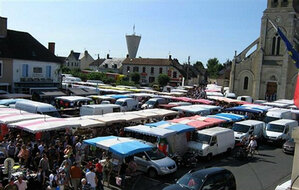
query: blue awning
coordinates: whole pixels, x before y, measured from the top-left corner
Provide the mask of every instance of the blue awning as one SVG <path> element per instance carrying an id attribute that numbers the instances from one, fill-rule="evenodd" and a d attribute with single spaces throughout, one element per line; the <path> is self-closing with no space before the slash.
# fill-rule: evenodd
<path id="1" fill-rule="evenodd" d="M 219 116 L 230 119 L 233 121 L 239 121 L 244 119 L 248 117 L 246 116 L 237 114 L 227 113 L 218 113 L 220 114 L 216 114 L 216 116 Z"/>
<path id="2" fill-rule="evenodd" d="M 172 124 L 174 125 L 165 126 L 167 127 L 160 126 L 163 128 L 175 131 L 178 133 L 181 133 L 193 131 L 197 130 L 193 127 L 188 125 L 182 124 Z M 159 129 L 159 126 L 158 127 Z"/>
<path id="3" fill-rule="evenodd" d="M 259 113 L 263 113 L 264 111 L 260 109 L 252 107 L 238 106 L 236 107 L 235 107 L 224 109 L 227 111 L 234 111 L 245 112 L 259 114 Z"/>
<path id="4" fill-rule="evenodd" d="M 136 154 L 140 152 L 147 151 L 151 150 L 153 147 L 140 141 L 136 139 L 123 137 L 110 136 L 106 136 L 104 137 L 97 137 L 92 139 L 84 140 L 84 143 L 86 143 L 109 151 L 119 156 L 124 157 L 125 157 Z"/>
<path id="5" fill-rule="evenodd" d="M 159 122 L 144 124 L 147 126 L 157 127 L 161 125 L 169 124 L 171 124 L 167 121 L 161 120 L 163 121 L 159 121 Z"/>

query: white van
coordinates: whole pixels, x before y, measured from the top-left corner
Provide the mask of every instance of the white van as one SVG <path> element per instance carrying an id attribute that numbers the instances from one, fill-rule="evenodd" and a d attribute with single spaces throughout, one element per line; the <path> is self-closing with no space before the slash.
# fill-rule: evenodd
<path id="1" fill-rule="evenodd" d="M 234 131 L 230 129 L 226 128 L 218 127 L 214 127 L 212 128 L 196 131 L 195 136 L 195 141 L 190 141 L 188 144 L 188 148 L 196 151 L 198 155 L 198 156 L 205 157 L 209 160 L 213 157 L 212 156 L 226 152 L 230 152 L 234 147 L 235 143 L 234 136 Z"/>
<path id="2" fill-rule="evenodd" d="M 291 134 L 294 129 L 298 127 L 298 122 L 294 120 L 288 119 L 282 119 L 274 121 L 273 121 L 267 124 L 265 129 L 263 135 L 266 141 L 271 142 L 282 143 L 290 138 L 291 138 Z"/>
<path id="3" fill-rule="evenodd" d="M 234 132 L 234 136 L 236 141 L 241 141 L 244 137 L 248 138 L 251 135 L 253 135 L 259 139 L 263 136 L 263 130 L 265 126 L 265 123 L 261 121 L 253 120 L 244 120 L 246 121 L 242 121 L 234 123 L 232 129 Z"/>
<path id="4" fill-rule="evenodd" d="M 252 97 L 248 96 L 239 96 L 238 95 L 237 100 L 242 101 L 248 102 L 249 103 L 253 103 L 253 101 Z"/>
<path id="5" fill-rule="evenodd" d="M 121 111 L 121 106 L 113 104 L 98 104 L 96 105 L 82 105 L 80 108 L 80 116 L 91 115 L 100 115 L 108 113 L 119 112 Z"/>
<path id="6" fill-rule="evenodd" d="M 138 109 L 138 101 L 132 98 L 122 98 L 118 99 L 115 103 L 117 105 L 121 106 L 121 111 L 133 111 Z"/>
<path id="7" fill-rule="evenodd" d="M 266 112 L 265 123 L 269 123 L 269 122 L 281 119 L 291 119 L 292 117 L 292 115 L 291 110 L 279 108 L 271 108 L 273 109 L 269 109 L 267 113 Z"/>
<path id="8" fill-rule="evenodd" d="M 20 101 L 16 102 L 15 107 L 15 109 L 18 109 L 32 113 L 43 114 L 48 115 L 54 117 L 60 117 L 60 115 L 57 110 L 54 106 L 50 104 L 44 103 L 28 100 L 24 101 Z"/>

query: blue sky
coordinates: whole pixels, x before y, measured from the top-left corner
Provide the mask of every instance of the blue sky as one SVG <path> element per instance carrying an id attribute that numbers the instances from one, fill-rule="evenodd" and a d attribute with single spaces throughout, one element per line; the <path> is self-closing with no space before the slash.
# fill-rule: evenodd
<path id="1" fill-rule="evenodd" d="M 56 54 L 60 56 L 67 56 L 71 50 L 82 52 L 86 49 L 95 59 L 99 53 L 101 58 L 110 52 L 110 57 L 125 57 L 127 50 L 125 38 L 125 34 L 131 34 L 134 23 L 136 27 L 136 33 L 142 36 L 137 56 L 155 58 L 166 58 L 170 54 L 182 63 L 187 61 L 187 57 L 191 56 L 191 63 L 199 60 L 205 63 L 210 58 L 216 57 L 222 62 L 232 58 L 236 49 L 239 53 L 259 36 L 261 19 L 267 0 L 99 0 L 95 1 L 54 0 L 50 1 L 44 0 L 1 0 L 0 5 L 0 15 L 8 18 L 8 28 L 28 32 L 46 46 L 49 41 L 54 41 L 56 45 Z"/>

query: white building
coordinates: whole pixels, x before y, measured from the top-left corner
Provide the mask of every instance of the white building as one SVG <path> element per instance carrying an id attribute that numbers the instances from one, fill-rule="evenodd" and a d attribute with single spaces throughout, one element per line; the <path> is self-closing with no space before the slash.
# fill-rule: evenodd
<path id="1" fill-rule="evenodd" d="M 0 17 L 0 83 L 2 87 L 8 86 L 9 90 L 13 92 L 17 92 L 28 93 L 31 88 L 42 87 L 42 88 L 51 87 L 58 87 L 60 84 L 60 70 L 61 62 L 58 57 L 54 56 L 55 47 L 55 43 L 49 43 L 49 47 L 51 51 L 46 48 L 33 37 L 28 33 L 19 31 L 9 30 L 7 28 L 7 18 Z"/>

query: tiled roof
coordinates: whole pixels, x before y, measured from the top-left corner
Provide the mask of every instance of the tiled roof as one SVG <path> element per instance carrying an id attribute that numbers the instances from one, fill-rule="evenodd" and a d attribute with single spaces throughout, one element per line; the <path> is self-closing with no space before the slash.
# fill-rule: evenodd
<path id="1" fill-rule="evenodd" d="M 47 62 L 51 62 L 62 63 L 60 59 L 52 53 L 38 41 L 32 36 L 29 34 L 30 33 L 11 30 L 7 30 L 7 36 L 4 38 L 0 38 L 0 57 L 5 58 L 19 59 L 28 60 L 42 61 Z"/>
<path id="2" fill-rule="evenodd" d="M 90 66 L 99 66 L 106 60 L 104 59 L 98 59 L 93 62 L 88 65 Z"/>
<path id="3" fill-rule="evenodd" d="M 162 66 L 167 66 L 171 65 L 172 61 L 173 60 L 165 59 L 148 58 L 127 58 L 123 61 L 123 65 L 128 65 L 132 64 L 139 65 L 145 65 Z"/>

